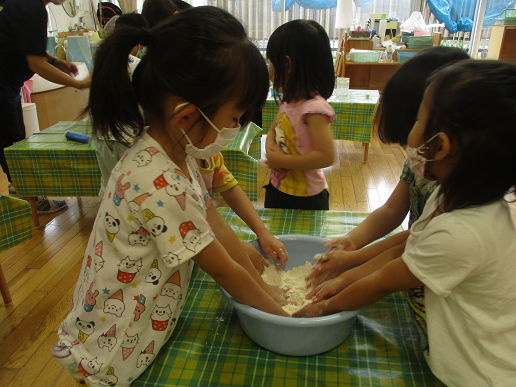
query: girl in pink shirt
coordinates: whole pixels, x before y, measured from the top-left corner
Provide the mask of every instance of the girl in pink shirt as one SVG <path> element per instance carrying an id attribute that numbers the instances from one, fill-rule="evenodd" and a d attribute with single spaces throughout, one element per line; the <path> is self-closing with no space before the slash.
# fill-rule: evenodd
<path id="1" fill-rule="evenodd" d="M 279 27 L 270 37 L 267 48 L 267 57 L 270 62 L 269 76 L 275 90 L 284 93 L 279 102 L 280 108 L 267 137 L 266 145 L 267 165 L 271 170 L 270 184 L 266 186 L 265 208 L 273 208 L 329 210 L 329 192 L 322 168 L 331 166 L 334 159 L 333 138 L 330 124 L 336 115 L 326 100 L 332 95 L 335 79 L 331 50 L 327 33 L 317 22 L 309 20 L 294 20 Z"/>

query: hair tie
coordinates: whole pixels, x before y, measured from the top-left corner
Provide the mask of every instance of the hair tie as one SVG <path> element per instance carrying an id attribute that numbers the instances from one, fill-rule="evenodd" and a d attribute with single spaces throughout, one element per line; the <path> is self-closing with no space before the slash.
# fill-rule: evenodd
<path id="1" fill-rule="evenodd" d="M 147 46 L 150 39 L 149 31 L 145 28 L 141 28 L 139 31 L 138 36 L 138 40 L 139 44 L 143 46 Z"/>

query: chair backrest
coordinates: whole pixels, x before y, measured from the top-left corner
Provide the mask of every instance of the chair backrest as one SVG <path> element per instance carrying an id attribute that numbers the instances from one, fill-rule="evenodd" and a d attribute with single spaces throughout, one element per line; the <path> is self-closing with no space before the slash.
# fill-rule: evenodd
<path id="1" fill-rule="evenodd" d="M 122 10 L 116 5 L 112 3 L 108 2 L 102 2 L 97 11 L 97 16 L 100 21 L 103 27 L 108 23 L 111 18 L 117 15 L 122 15 Z M 102 14 L 101 16 L 101 12 L 102 10 Z"/>

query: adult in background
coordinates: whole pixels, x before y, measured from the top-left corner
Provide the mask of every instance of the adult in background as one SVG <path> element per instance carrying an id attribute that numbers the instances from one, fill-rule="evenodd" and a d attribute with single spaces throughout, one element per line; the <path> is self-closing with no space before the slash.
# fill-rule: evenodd
<path id="1" fill-rule="evenodd" d="M 0 158 L 0 163 L 11 184 L 11 178 L 4 154 L 4 149 L 25 138 L 25 128 L 23 120 L 21 97 L 20 93 L 22 85 L 36 73 L 45 79 L 55 83 L 80 89 L 89 88 L 91 79 L 79 81 L 69 76 L 78 72 L 77 68 L 71 63 L 51 56 L 46 52 L 47 38 L 47 25 L 48 17 L 46 6 L 49 2 L 60 6 L 65 0 L 6 0 L 0 7 L 0 57 L 5 59 L 0 61 Z M 49 213 L 58 211 L 66 207 L 66 201 L 57 201 L 39 196 L 36 201 L 38 213 Z M 9 194 L 13 196 L 19 196 L 14 186 L 9 183 Z"/>

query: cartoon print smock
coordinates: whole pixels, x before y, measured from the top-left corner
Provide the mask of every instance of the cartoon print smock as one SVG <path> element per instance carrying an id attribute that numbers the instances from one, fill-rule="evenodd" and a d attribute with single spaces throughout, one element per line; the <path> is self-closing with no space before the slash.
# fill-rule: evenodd
<path id="1" fill-rule="evenodd" d="M 107 187 L 87 248 L 83 264 L 68 315 L 58 330 L 59 342 L 53 349 L 54 356 L 59 363 L 67 368 L 78 382 L 82 381 L 91 386 L 129 386 L 151 363 L 172 332 L 183 306 L 193 267 L 192 257 L 213 241 L 213 234 L 206 220 L 206 204 L 203 199 L 207 193 L 194 158 L 187 158 L 191 181 L 169 158 L 156 141 L 145 132 L 125 154 L 115 167 Z"/>
<path id="2" fill-rule="evenodd" d="M 300 155 L 308 153 L 316 149 L 308 127 L 305 120 L 305 116 L 311 114 L 320 114 L 328 117 L 328 122 L 332 122 L 335 117 L 333 109 L 323 97 L 316 95 L 313 99 L 300 101 L 295 103 L 284 103 L 280 101 L 280 107 L 275 129 L 276 135 L 276 142 L 285 153 L 295 155 Z M 285 174 L 284 170 L 271 169 L 270 182 L 275 188 L 284 193 L 289 195 L 303 197 L 316 195 L 328 188 L 322 169 L 310 170 L 288 170 Z"/>

